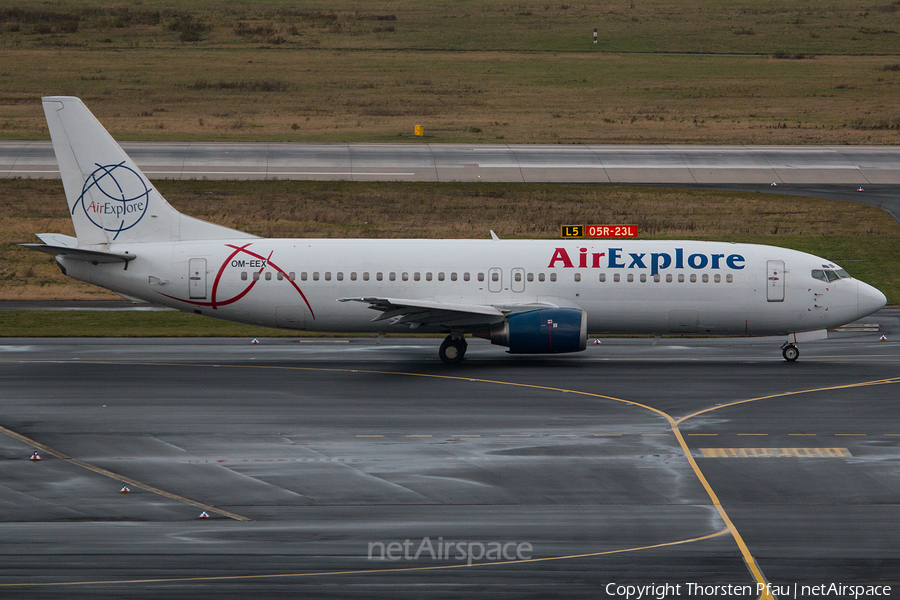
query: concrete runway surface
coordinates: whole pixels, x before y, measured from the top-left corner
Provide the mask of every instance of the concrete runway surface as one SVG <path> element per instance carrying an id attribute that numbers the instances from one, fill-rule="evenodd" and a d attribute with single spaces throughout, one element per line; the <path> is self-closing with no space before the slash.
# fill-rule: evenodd
<path id="1" fill-rule="evenodd" d="M 900 146 L 726 146 L 704 145 L 516 145 L 494 144 L 371 144 L 124 142 L 120 144 L 150 179 L 296 179 L 374 181 L 475 181 L 705 185 L 742 184 L 841 185 L 900 185 Z M 50 141 L 0 141 L 0 177 L 60 178 Z"/>
<path id="2" fill-rule="evenodd" d="M 214 180 L 293 179 L 297 180 L 519 182 L 652 185 L 782 193 L 852 201 L 881 207 L 900 222 L 900 146 L 813 146 L 535 145 L 234 143 L 123 142 L 123 147 L 150 179 L 207 179 Z M 60 178 L 50 141 L 0 141 L 0 178 Z"/>
<path id="3" fill-rule="evenodd" d="M 602 598 L 625 598 L 625 585 L 678 584 L 666 597 L 754 598 L 758 580 L 788 591 L 803 585 L 893 586 L 886 597 L 900 597 L 900 309 L 887 309 L 804 346 L 797 364 L 782 361 L 778 339 L 607 339 L 579 354 L 544 357 L 515 356 L 474 339 L 463 364 L 451 367 L 437 360 L 438 339 L 265 339 L 253 346 L 248 340 L 0 339 L 0 597 L 5 598 Z"/>

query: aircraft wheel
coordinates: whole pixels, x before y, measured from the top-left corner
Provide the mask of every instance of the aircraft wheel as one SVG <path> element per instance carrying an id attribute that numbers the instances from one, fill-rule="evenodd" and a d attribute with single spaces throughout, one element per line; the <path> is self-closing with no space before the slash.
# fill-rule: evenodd
<path id="1" fill-rule="evenodd" d="M 785 360 L 789 362 L 793 362 L 797 360 L 799 356 L 799 350 L 796 345 L 791 344 L 783 347 L 783 356 Z"/>
<path id="2" fill-rule="evenodd" d="M 467 346 L 467 344 L 463 338 L 454 338 L 448 335 L 441 345 L 439 351 L 439 355 L 442 361 L 449 364 L 459 363 L 463 360 Z"/>

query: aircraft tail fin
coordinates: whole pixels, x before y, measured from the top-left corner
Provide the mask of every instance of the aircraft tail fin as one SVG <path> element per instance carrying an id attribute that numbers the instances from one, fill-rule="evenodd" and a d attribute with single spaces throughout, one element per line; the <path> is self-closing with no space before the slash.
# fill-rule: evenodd
<path id="1" fill-rule="evenodd" d="M 78 97 L 43 97 L 43 105 L 79 246 L 109 245 L 113 243 L 248 238 L 257 237 L 183 215 L 169 204 Z"/>

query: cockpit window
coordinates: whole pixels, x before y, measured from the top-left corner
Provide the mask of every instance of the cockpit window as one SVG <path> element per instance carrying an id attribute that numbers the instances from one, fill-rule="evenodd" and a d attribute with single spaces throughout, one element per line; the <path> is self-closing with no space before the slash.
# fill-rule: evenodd
<path id="1" fill-rule="evenodd" d="M 844 269 L 839 269 L 836 271 L 828 269 L 813 269 L 810 275 L 815 279 L 825 282 L 831 282 L 843 278 L 850 278 L 849 274 Z"/>

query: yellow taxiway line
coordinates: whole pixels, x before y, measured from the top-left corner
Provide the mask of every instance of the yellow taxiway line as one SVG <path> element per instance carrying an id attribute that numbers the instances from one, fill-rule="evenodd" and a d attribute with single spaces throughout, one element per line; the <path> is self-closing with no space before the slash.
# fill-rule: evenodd
<path id="1" fill-rule="evenodd" d="M 668 422 L 688 462 L 726 526 L 725 530 L 716 534 L 674 543 L 683 543 L 714 537 L 726 531 L 732 535 L 753 578 L 765 589 L 758 600 L 773 600 L 764 574 L 694 458 L 678 426 L 685 421 L 699 415 L 747 403 L 811 393 L 851 389 L 861 387 L 900 383 L 900 378 L 883 379 L 852 384 L 786 392 L 726 403 L 698 411 L 677 419 L 662 410 L 637 402 L 585 391 L 522 383 L 455 376 L 391 371 L 264 365 L 219 364 L 211 365 L 192 363 L 194 367 L 203 366 L 245 369 L 299 370 L 321 372 L 378 374 L 428 378 L 501 385 L 548 391 L 568 393 L 612 401 L 642 408 L 660 416 Z M 437 567 L 404 568 L 381 570 L 332 572 L 324 572 L 320 574 L 339 574 L 393 572 L 456 568 L 469 565 L 452 565 Z M 131 362 L 119 361 L 78 361 L 78 364 L 129 364 L 138 365 L 184 367 L 184 363 Z M 600 552 L 588 554 L 500 563 L 479 563 L 484 565 L 505 564 L 597 556 L 614 552 Z M 134 482 L 135 486 L 199 507 L 203 504 Z M 66 457 L 78 465 L 127 483 L 132 481 L 100 468 Z M 228 577 L 154 580 L 135 580 L 132 582 L 155 581 L 173 581 L 231 579 L 245 576 Z M 1 432 L 38 446 L 33 440 L 2 428 Z M 282 574 L 249 577 L 308 576 L 313 574 Z M 668 543 L 626 550 L 630 551 L 675 544 Z M 221 510 L 211 506 L 204 509 L 224 514 Z M 230 513 L 226 516 L 240 520 L 249 520 Z M 500 437 L 530 437 L 527 433 Z M 129 581 L 117 581 L 109 583 L 126 583 Z M 46 448 L 52 454 L 56 452 Z"/>

